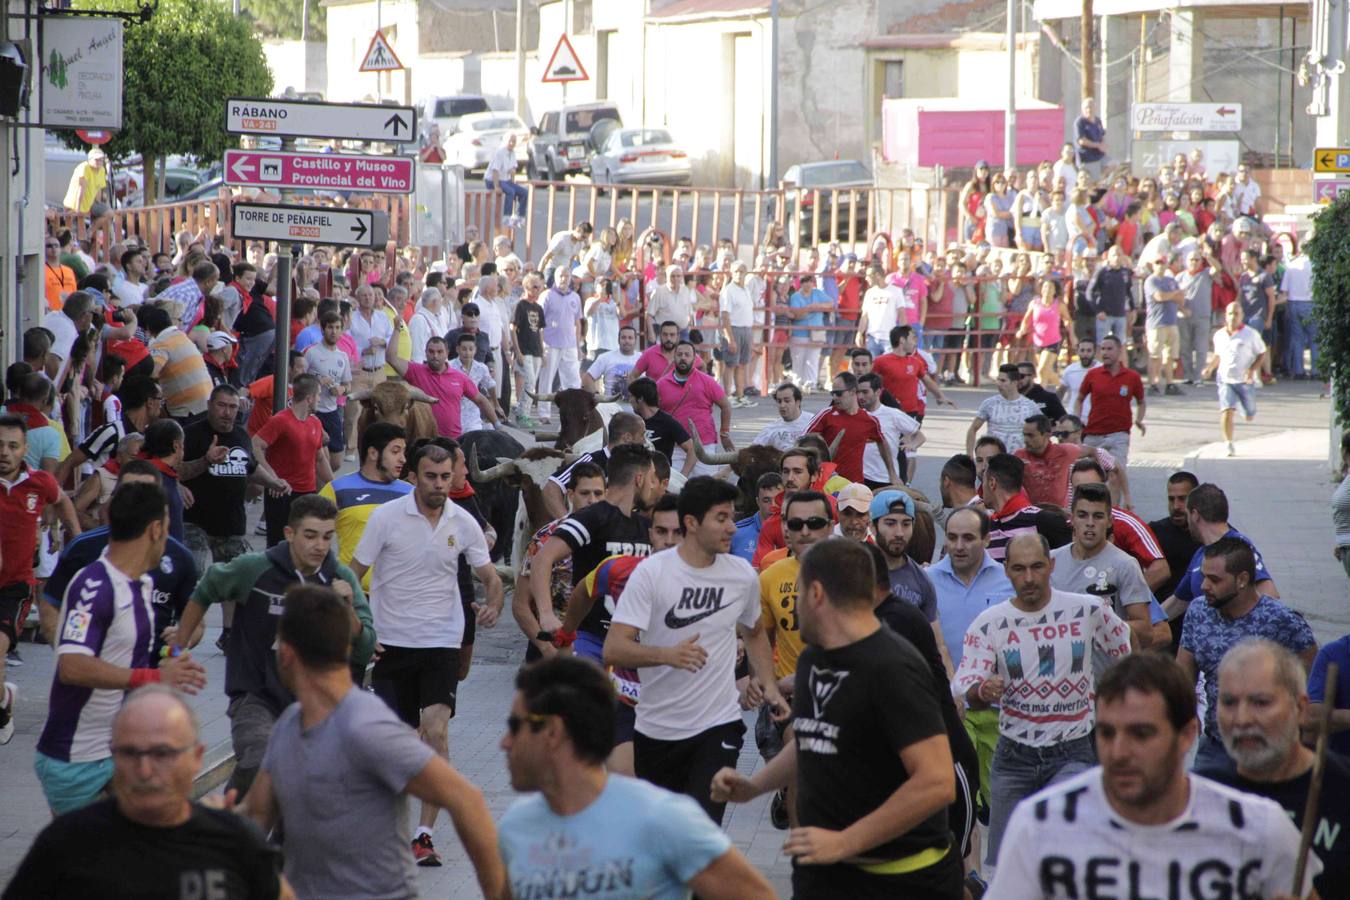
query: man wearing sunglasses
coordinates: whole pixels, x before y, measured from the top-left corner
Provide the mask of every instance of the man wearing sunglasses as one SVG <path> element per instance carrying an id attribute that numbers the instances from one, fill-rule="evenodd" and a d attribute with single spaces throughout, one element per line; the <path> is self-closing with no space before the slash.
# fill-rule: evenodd
<path id="1" fill-rule="evenodd" d="M 877 445 L 887 478 L 887 484 L 897 483 L 896 456 L 887 439 L 877 418 L 859 406 L 858 379 L 849 372 L 842 372 L 834 377 L 831 392 L 831 405 L 816 416 L 807 427 L 807 433 L 819 433 L 831 446 L 841 434 L 842 438 L 832 460 L 836 463 L 838 474 L 852 482 L 864 482 L 864 454 L 871 445 Z"/>
<path id="2" fill-rule="evenodd" d="M 717 900 L 765 900 L 776 896 L 770 884 L 690 798 L 669 792 L 650 783 L 606 771 L 605 763 L 613 743 L 614 691 L 601 669 L 587 661 L 558 656 L 525 667 L 516 676 L 516 690 L 502 743 L 513 789 L 530 793 L 515 802 L 503 816 L 497 844 L 515 897 L 576 895 L 578 885 L 599 882 L 595 896 L 687 897 L 691 893 Z"/>

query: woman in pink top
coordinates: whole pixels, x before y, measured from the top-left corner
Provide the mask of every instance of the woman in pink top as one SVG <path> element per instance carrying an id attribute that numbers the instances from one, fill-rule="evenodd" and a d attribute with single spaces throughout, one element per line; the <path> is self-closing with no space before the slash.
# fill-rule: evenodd
<path id="1" fill-rule="evenodd" d="M 1073 321 L 1063 297 L 1059 282 L 1047 277 L 1041 282 L 1039 295 L 1030 303 L 1017 333 L 1019 339 L 1030 333 L 1034 350 L 1037 355 L 1038 379 L 1042 385 L 1050 385 L 1054 383 L 1059 351 L 1061 346 L 1061 322 L 1067 333 L 1073 334 Z"/>

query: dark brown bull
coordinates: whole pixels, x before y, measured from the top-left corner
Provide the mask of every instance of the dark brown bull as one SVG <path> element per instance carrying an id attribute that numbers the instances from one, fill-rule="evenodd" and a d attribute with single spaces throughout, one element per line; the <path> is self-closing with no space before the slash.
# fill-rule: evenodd
<path id="1" fill-rule="evenodd" d="M 601 403 L 614 403 L 620 398 L 613 396 L 600 396 L 583 389 L 575 388 L 548 394 L 536 394 L 527 390 L 528 396 L 536 402 L 552 403 L 558 407 L 559 431 L 534 431 L 536 438 L 541 441 L 554 441 L 554 448 L 561 450 L 568 450 L 584 437 L 604 427 L 605 423 L 597 407 Z"/>
<path id="2" fill-rule="evenodd" d="M 437 402 L 435 398 L 412 386 L 396 381 L 385 381 L 368 390 L 360 390 L 353 393 L 349 399 L 362 405 L 358 421 L 358 435 L 363 434 L 368 425 L 378 422 L 392 423 L 404 428 L 409 446 L 419 439 L 437 437 L 437 426 L 429 404 Z"/>
<path id="3" fill-rule="evenodd" d="M 772 446 L 752 444 L 734 451 L 707 451 L 698 439 L 694 439 L 693 443 L 696 456 L 702 464 L 717 466 L 729 466 L 736 476 L 740 496 L 737 506 L 738 515 L 751 515 L 757 511 L 756 485 L 762 475 L 769 472 L 780 472 L 783 452 Z M 831 452 L 836 451 L 843 433 L 836 437 Z M 690 434 L 697 434 L 695 423 L 689 420 Z"/>

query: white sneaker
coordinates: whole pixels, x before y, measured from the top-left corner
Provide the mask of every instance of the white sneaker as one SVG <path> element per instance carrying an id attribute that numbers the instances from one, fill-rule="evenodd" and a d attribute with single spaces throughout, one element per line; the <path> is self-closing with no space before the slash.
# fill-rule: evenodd
<path id="1" fill-rule="evenodd" d="M 0 745 L 8 744 L 12 738 L 15 730 L 14 721 L 14 713 L 18 695 L 18 688 L 14 683 L 4 682 L 3 691 L 0 695 L 0 723 Z"/>
<path id="2" fill-rule="evenodd" d="M 1226 442 L 1226 456 L 1230 457 L 1234 457 L 1236 454 L 1235 446 L 1233 442 Z"/>

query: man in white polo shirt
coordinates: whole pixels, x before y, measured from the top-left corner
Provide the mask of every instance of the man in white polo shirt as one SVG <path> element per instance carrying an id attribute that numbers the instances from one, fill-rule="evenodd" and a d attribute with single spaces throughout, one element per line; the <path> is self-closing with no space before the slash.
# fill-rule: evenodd
<path id="1" fill-rule="evenodd" d="M 723 362 L 734 380 L 735 394 L 730 402 L 732 406 L 754 405 L 754 401 L 745 396 L 751 351 L 755 299 L 747 287 L 748 268 L 744 262 L 736 261 L 730 266 L 731 281 L 722 288 L 719 298 L 719 310 L 720 324 L 724 334 L 723 351 Z M 724 375 L 723 388 L 731 388 Z"/>
<path id="2" fill-rule="evenodd" d="M 448 757 L 448 721 L 454 714 L 460 652 L 466 622 L 458 589 L 458 559 L 463 553 L 486 589 L 487 604 L 476 611 L 478 624 L 491 628 L 501 613 L 504 594 L 481 529 L 468 512 L 446 499 L 452 482 L 464 478 L 465 456 L 456 444 L 452 451 L 438 444 L 424 446 L 414 460 L 414 491 L 378 507 L 371 515 L 350 564 L 358 579 L 374 566 L 371 579 L 372 608 L 382 650 L 373 672 L 372 686 L 404 722 L 419 730 L 421 737 L 443 757 Z M 412 842 L 413 854 L 419 866 L 441 866 L 430 835 L 440 808 L 423 801 L 418 830 Z"/>

